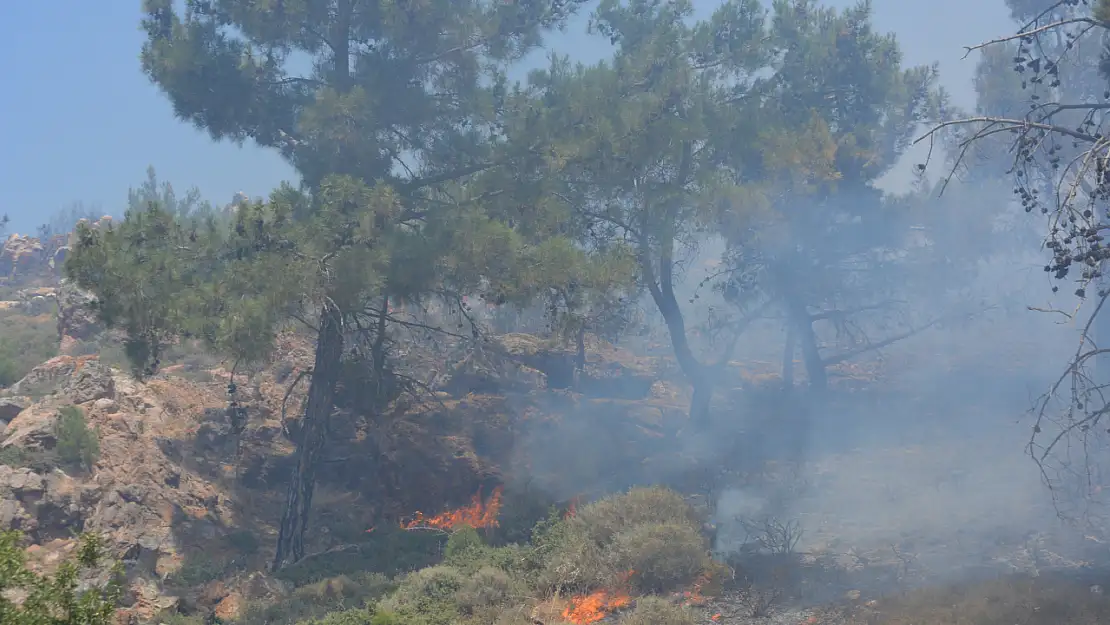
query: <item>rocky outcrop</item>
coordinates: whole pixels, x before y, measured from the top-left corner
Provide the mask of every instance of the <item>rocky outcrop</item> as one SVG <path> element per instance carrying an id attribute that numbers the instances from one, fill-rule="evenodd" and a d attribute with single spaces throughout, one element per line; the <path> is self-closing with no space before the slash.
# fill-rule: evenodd
<path id="1" fill-rule="evenodd" d="M 95 299 L 90 293 L 83 291 L 69 281 L 63 281 L 56 292 L 58 319 L 57 325 L 59 337 L 64 344 L 68 341 L 87 341 L 92 339 L 104 329 L 98 320 L 94 309 Z"/>
<path id="2" fill-rule="evenodd" d="M 80 531 L 83 525 L 85 513 L 97 498 L 96 489 L 80 482 L 60 472 L 53 472 L 43 475 L 26 468 L 15 468 L 0 464 L 0 527 L 17 529 L 35 537 L 39 543 L 72 536 L 71 530 Z"/>
<path id="3" fill-rule="evenodd" d="M 25 235 L 11 234 L 0 248 L 0 279 L 11 285 L 29 284 L 37 281 L 48 280 L 59 275 L 53 261 L 56 251 L 65 245 L 67 235 L 58 235 L 44 241 L 36 237 Z"/>
<path id="4" fill-rule="evenodd" d="M 0 246 L 0 282 L 16 286 L 55 281 L 61 276 L 67 252 L 75 242 L 76 232 L 65 234 L 57 234 L 45 239 L 28 235 L 12 234 Z M 85 224 L 95 229 L 110 227 L 113 219 L 109 216 L 104 216 L 94 222 L 82 219 L 77 224 Z"/>
<path id="5" fill-rule="evenodd" d="M 166 455 L 162 438 L 187 435 L 187 429 L 162 422 L 163 416 L 179 414 L 180 406 L 165 407 L 155 388 L 135 381 L 101 364 L 97 359 L 59 356 L 39 366 L 8 391 L 31 396 L 8 400 L 12 407 L 23 407 L 8 424 L 0 444 L 0 451 L 10 450 L 33 456 L 49 453 L 57 447 L 56 423 L 61 406 L 77 405 L 97 433 L 100 450 L 99 459 L 87 474 L 69 476 L 58 468 L 0 466 L 0 523 L 24 530 L 36 545 L 71 534 L 70 529 L 93 530 L 107 537 L 114 552 L 135 561 L 149 574 L 164 574 L 181 565 L 180 538 L 174 533 L 188 527 L 215 536 L 219 530 L 207 515 L 226 516 L 228 503 L 209 480 L 192 476 L 181 465 L 182 458 Z"/>

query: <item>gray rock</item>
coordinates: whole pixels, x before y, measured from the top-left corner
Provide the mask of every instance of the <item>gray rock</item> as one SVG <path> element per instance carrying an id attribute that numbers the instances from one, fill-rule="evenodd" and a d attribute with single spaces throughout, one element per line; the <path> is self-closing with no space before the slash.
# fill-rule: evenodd
<path id="1" fill-rule="evenodd" d="M 0 398 L 0 424 L 5 425 L 13 419 L 27 407 L 27 403 L 21 399 L 15 398 Z"/>
<path id="2" fill-rule="evenodd" d="M 73 403 L 78 404 L 103 399 L 113 399 L 115 395 L 115 383 L 110 369 L 97 362 L 90 362 L 74 373 L 66 382 L 63 390 Z"/>

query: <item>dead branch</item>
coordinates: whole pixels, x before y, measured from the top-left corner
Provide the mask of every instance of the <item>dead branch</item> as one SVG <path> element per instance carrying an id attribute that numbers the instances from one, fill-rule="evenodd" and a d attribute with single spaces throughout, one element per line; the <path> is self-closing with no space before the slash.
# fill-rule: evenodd
<path id="1" fill-rule="evenodd" d="M 893 344 L 912 337 L 945 322 L 985 313 L 995 307 L 989 306 L 973 313 L 942 316 L 934 319 L 925 324 L 894 335 L 876 342 L 868 342 L 861 346 L 847 350 L 838 354 L 827 357 L 822 360 L 823 366 L 831 366 L 851 359 L 868 352 L 880 350 Z"/>
<path id="2" fill-rule="evenodd" d="M 1085 17 L 1075 17 L 1061 20 L 1027 30 L 1028 26 L 1024 27 L 1015 34 L 998 38 L 972 46 L 965 46 L 964 59 L 973 52 L 994 45 L 1035 36 L 1041 33 L 1073 24 L 1087 24 L 1093 26 L 1105 26 L 1103 23 L 1093 18 Z M 1056 3 L 1053 8 L 1061 6 L 1065 3 L 1061 1 Z"/>

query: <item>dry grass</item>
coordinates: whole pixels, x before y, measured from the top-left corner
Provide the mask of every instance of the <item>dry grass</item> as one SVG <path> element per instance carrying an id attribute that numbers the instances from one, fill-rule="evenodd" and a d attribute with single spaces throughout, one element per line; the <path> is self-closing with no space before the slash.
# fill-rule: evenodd
<path id="1" fill-rule="evenodd" d="M 878 625 L 1096 625 L 1110 623 L 1110 598 L 1084 584 L 1048 576 L 1040 577 L 1013 576 L 987 582 L 918 590 L 880 600 L 869 606 L 863 606 L 838 614 L 830 613 L 814 620 L 813 624 Z"/>

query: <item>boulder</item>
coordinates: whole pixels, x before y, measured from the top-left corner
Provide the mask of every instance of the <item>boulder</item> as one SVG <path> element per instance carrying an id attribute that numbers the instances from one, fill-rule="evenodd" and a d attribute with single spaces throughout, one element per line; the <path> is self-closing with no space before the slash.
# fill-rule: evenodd
<path id="1" fill-rule="evenodd" d="M 83 291 L 68 281 L 64 281 L 58 290 L 56 296 L 58 309 L 58 330 L 59 338 L 63 339 L 67 337 L 82 341 L 90 340 L 102 331 L 103 327 L 98 320 L 94 308 L 96 299 L 90 293 Z"/>
<path id="2" fill-rule="evenodd" d="M 34 405 L 23 410 L 8 423 L 4 439 L 0 444 L 0 449 L 15 447 L 31 452 L 42 452 L 54 449 L 57 443 L 55 428 L 58 418 L 58 412 L 56 408 L 40 405 Z"/>
<path id="3" fill-rule="evenodd" d="M 74 372 L 63 385 L 63 390 L 73 404 L 80 404 L 104 399 L 111 400 L 115 398 L 115 382 L 111 370 L 97 360 L 93 360 Z"/>

